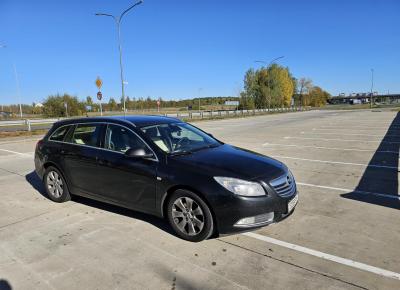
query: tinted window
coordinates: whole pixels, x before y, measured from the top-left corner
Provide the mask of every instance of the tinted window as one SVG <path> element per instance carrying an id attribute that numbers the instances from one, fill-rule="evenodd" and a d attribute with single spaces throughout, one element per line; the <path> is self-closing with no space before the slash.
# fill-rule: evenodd
<path id="1" fill-rule="evenodd" d="M 111 150 L 124 153 L 129 149 L 143 149 L 150 154 L 150 151 L 146 144 L 135 134 L 131 131 L 121 126 L 109 124 L 107 127 L 105 138 L 105 149 Z"/>
<path id="2" fill-rule="evenodd" d="M 98 146 L 98 142 L 100 134 L 101 125 L 99 124 L 81 124 L 76 127 L 72 137 L 71 142 L 77 144 L 91 146 Z"/>
<path id="3" fill-rule="evenodd" d="M 150 126 L 141 128 L 142 131 L 163 151 L 169 153 L 176 153 L 186 151 L 195 151 L 204 148 L 218 146 L 220 143 L 208 135 L 196 128 L 186 123 L 174 123 L 170 124 L 163 124 Z"/>
<path id="4" fill-rule="evenodd" d="M 54 141 L 64 141 L 64 139 L 69 130 L 71 126 L 63 126 L 55 130 L 55 132 L 50 136 L 49 140 Z"/>

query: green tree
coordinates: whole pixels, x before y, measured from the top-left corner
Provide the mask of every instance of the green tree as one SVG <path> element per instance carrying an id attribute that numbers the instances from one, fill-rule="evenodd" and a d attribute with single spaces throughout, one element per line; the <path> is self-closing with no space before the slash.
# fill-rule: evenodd
<path id="1" fill-rule="evenodd" d="M 114 111 L 118 110 L 118 105 L 114 98 L 111 97 L 108 103 L 108 108 L 110 111 Z"/>
<path id="2" fill-rule="evenodd" d="M 288 68 L 283 67 L 277 64 L 273 64 L 267 68 L 263 67 L 255 71 L 251 69 L 246 72 L 244 80 L 244 94 L 241 94 L 241 103 L 251 104 L 253 103 L 256 108 L 277 107 L 284 106 L 290 106 L 295 88 L 293 78 Z M 248 101 L 252 98 L 252 102 Z"/>
<path id="3" fill-rule="evenodd" d="M 91 106 L 92 104 L 93 106 L 93 100 L 91 96 L 87 96 L 86 99 L 86 104 Z"/>
<path id="4" fill-rule="evenodd" d="M 52 95 L 46 98 L 43 104 L 43 114 L 48 117 L 57 117 L 76 116 L 80 116 L 86 111 L 84 103 L 79 101 L 77 97 L 66 94 L 62 95 L 56 94 L 58 95 Z"/>

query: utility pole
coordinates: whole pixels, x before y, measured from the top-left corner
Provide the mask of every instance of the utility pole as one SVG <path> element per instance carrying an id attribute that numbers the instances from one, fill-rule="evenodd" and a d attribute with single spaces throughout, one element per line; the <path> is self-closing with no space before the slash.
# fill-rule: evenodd
<path id="1" fill-rule="evenodd" d="M 22 119 L 23 116 L 22 113 L 21 99 L 20 88 L 19 82 L 18 75 L 15 63 L 13 66 L 14 68 L 15 78 L 16 82 L 17 92 L 18 96 L 17 94 L 19 104 L 20 118 Z"/>
<path id="2" fill-rule="evenodd" d="M 121 87 L 122 93 L 123 105 L 124 117 L 126 114 L 125 89 L 124 88 L 125 82 L 123 72 L 122 50 L 121 39 L 121 34 L 120 29 L 121 21 L 123 17 L 125 14 L 136 6 L 142 4 L 143 2 L 144 1 L 140 0 L 125 10 L 118 16 L 117 17 L 113 15 L 104 13 L 97 13 L 94 15 L 99 16 L 105 16 L 112 17 L 114 20 L 116 24 L 117 28 L 118 40 L 119 53 L 120 69 Z"/>
<path id="3" fill-rule="evenodd" d="M 14 71 L 16 83 L 17 89 L 18 99 L 19 107 L 20 117 L 22 120 L 22 109 L 21 100 L 20 89 L 18 77 L 17 70 L 15 64 L 13 64 Z M 3 44 L 0 44 L 0 48 L 6 48 L 7 46 Z"/>
<path id="4" fill-rule="evenodd" d="M 370 108 L 372 108 L 373 102 L 373 94 L 374 78 L 374 69 L 371 69 L 371 85 L 370 100 Z"/>
<path id="5" fill-rule="evenodd" d="M 199 91 L 198 96 L 198 110 L 200 113 L 201 109 L 201 102 L 200 97 L 201 91 L 204 89 L 200 88 L 197 90 Z"/>
<path id="6" fill-rule="evenodd" d="M 4 48 L 7 46 L 0 44 L 0 48 Z M 3 104 L 1 106 L 1 111 L 4 111 Z"/>

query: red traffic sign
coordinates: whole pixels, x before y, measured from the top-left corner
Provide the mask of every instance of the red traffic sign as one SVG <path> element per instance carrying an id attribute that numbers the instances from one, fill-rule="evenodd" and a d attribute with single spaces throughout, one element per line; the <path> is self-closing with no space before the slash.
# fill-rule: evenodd
<path id="1" fill-rule="evenodd" d="M 100 100 L 102 99 L 102 93 L 99 91 L 97 94 L 97 99 Z"/>

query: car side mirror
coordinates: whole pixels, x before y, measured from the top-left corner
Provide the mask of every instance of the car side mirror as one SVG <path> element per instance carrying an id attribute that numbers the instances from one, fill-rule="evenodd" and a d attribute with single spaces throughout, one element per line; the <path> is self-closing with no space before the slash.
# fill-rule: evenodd
<path id="1" fill-rule="evenodd" d="M 151 153 L 146 153 L 146 151 L 144 149 L 140 148 L 139 149 L 129 148 L 125 153 L 126 156 L 132 158 L 140 159 L 144 159 L 153 157 L 153 154 Z"/>

